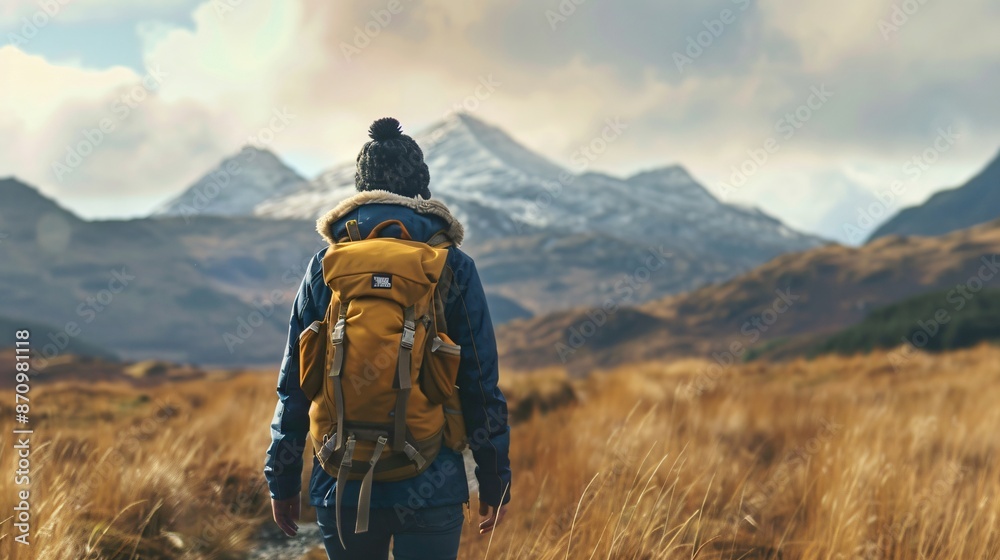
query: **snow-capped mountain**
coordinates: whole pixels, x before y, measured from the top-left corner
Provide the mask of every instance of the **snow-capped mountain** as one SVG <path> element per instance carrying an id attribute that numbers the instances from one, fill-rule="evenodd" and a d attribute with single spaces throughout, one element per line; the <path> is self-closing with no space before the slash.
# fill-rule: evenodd
<path id="1" fill-rule="evenodd" d="M 636 242 L 678 244 L 712 253 L 730 253 L 734 248 L 763 260 L 779 253 L 818 246 L 822 240 L 792 230 L 762 212 L 720 203 L 680 166 L 664 167 L 623 179 L 599 173 L 574 174 L 523 147 L 503 131 L 466 114 L 455 114 L 414 137 L 423 149 L 430 172 L 432 196 L 445 202 L 466 226 L 470 243 L 519 235 L 600 233 Z M 315 218 L 354 192 L 354 162 L 348 162 L 324 172 L 320 177 L 286 194 L 273 197 L 254 208 L 257 215 L 287 218 Z"/>
<path id="2" fill-rule="evenodd" d="M 466 227 L 465 249 L 476 258 L 480 274 L 492 297 L 513 301 L 522 312 L 534 313 L 580 305 L 600 305 L 610 299 L 621 304 L 636 303 L 731 278 L 780 254 L 819 246 L 825 241 L 793 230 L 759 210 L 721 203 L 679 166 L 663 167 L 625 178 L 599 173 L 573 173 L 522 146 L 503 131 L 466 114 L 455 114 L 413 136 L 422 148 L 430 171 L 432 196 L 445 202 Z M 210 201 L 207 212 L 225 215 L 255 214 L 260 217 L 313 220 L 354 192 L 354 161 L 335 166 L 312 181 L 297 182 L 293 172 L 270 173 L 266 171 L 287 169 L 268 153 L 265 172 L 248 173 L 253 185 L 232 184 Z M 212 173 L 170 205 L 171 212 L 183 214 L 212 178 Z"/>
<path id="3" fill-rule="evenodd" d="M 156 216 L 190 216 L 199 214 L 236 216 L 252 214 L 257 206 L 268 199 L 289 194 L 305 185 L 305 179 L 286 165 L 271 151 L 246 145 L 239 153 L 224 160 L 181 194 L 160 206 L 152 214 Z"/>

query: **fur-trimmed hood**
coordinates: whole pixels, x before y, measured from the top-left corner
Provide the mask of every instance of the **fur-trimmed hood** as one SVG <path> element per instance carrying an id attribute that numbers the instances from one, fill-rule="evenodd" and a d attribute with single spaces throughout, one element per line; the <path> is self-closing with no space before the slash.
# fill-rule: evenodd
<path id="1" fill-rule="evenodd" d="M 335 229 L 339 221 L 352 211 L 364 205 L 371 204 L 393 204 L 408 208 L 419 214 L 437 216 L 447 223 L 447 234 L 456 246 L 461 244 L 464 238 L 464 227 L 457 219 L 453 217 L 446 205 L 434 199 L 411 198 L 382 190 L 361 191 L 344 200 L 317 220 L 317 230 L 329 244 L 337 244 L 337 233 Z"/>

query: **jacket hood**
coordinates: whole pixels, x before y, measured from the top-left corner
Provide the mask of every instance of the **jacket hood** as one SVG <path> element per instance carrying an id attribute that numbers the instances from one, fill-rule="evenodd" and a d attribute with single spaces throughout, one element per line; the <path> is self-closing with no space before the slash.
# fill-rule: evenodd
<path id="1" fill-rule="evenodd" d="M 345 218 L 352 212 L 366 205 L 387 205 L 404 207 L 415 213 L 443 222 L 446 233 L 456 246 L 460 245 L 464 238 L 464 227 L 450 212 L 445 204 L 435 199 L 410 198 L 382 190 L 370 190 L 360 192 L 344 200 L 317 220 L 317 231 L 329 244 L 336 244 L 339 238 L 343 238 Z"/>

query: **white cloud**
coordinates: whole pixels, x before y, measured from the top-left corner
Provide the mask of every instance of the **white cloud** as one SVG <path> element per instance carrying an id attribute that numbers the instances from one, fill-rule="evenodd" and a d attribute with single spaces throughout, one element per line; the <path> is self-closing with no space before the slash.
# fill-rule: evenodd
<path id="1" fill-rule="evenodd" d="M 135 82 L 139 78 L 132 70 L 120 67 L 97 71 L 68 66 L 58 66 L 50 64 L 41 57 L 27 54 L 12 46 L 0 47 L 0 74 L 11 79 L 0 90 L 0 106 L 17 109 L 0 113 L 0 126 L 9 126 L 13 123 L 20 125 L 25 133 L 32 134 L 47 124 L 49 120 L 61 107 L 70 102 L 92 102 L 101 98 L 110 90 Z"/>
<path id="2" fill-rule="evenodd" d="M 204 107 L 189 101 L 165 103 L 156 96 L 156 83 L 147 75 L 139 75 L 129 69 L 90 70 L 51 64 L 41 57 L 28 55 L 10 46 L 0 49 L 0 75 L 15 77 L 0 92 L 0 105 L 18 109 L 0 113 L 0 135 L 9 140 L 0 152 L 0 175 L 14 174 L 52 195 L 146 195 L 180 187 L 212 163 L 220 152 L 221 143 L 211 123 L 218 118 Z"/>
<path id="3" fill-rule="evenodd" d="M 0 115 L 0 134 L 24 139 L 0 157 L 0 176 L 9 169 L 53 192 L 140 192 L 147 197 L 176 191 L 265 126 L 277 108 L 296 116 L 287 130 L 275 135 L 273 149 L 297 161 L 335 163 L 355 157 L 372 119 L 393 114 L 413 133 L 474 94 L 480 80 L 489 77 L 500 85 L 486 100 L 477 100 L 476 114 L 505 128 L 526 144 L 565 165 L 573 151 L 600 132 L 604 119 L 619 116 L 630 128 L 594 164 L 594 169 L 622 173 L 665 163 L 682 163 L 714 189 L 748 153 L 775 133 L 775 121 L 807 100 L 811 86 L 827 83 L 837 96 L 788 141 L 735 199 L 760 205 L 805 228 L 816 221 L 796 209 L 796 204 L 831 199 L 836 177 L 848 177 L 863 190 L 891 178 L 901 159 L 926 145 L 939 125 L 958 124 L 967 133 L 949 156 L 912 186 L 917 199 L 945 184 L 958 184 L 995 153 L 1000 137 L 1000 109 L 992 98 L 999 79 L 1000 35 L 992 34 L 999 10 L 988 0 L 962 0 L 962 8 L 935 0 L 927 3 L 886 42 L 877 23 L 891 13 L 891 1 L 830 6 L 789 0 L 761 0 L 740 17 L 681 75 L 669 54 L 732 0 L 704 4 L 637 1 L 582 6 L 554 32 L 544 19 L 545 4 L 493 0 L 483 3 L 399 0 L 400 10 L 387 16 L 390 0 L 351 2 L 246 0 L 221 13 L 218 2 L 204 2 L 191 13 L 194 30 L 147 22 L 137 26 L 147 64 L 168 74 L 163 83 L 67 181 L 56 181 L 49 167 L 83 131 L 110 113 L 114 99 L 142 78 L 128 69 L 86 70 L 27 56 L 12 48 L 0 49 L 0 72 L 23 77 L 0 89 L 0 101 L 19 110 Z M 162 0 L 141 8 L 120 0 L 78 0 L 67 7 L 86 19 L 121 10 L 140 20 L 183 8 L 185 1 Z M 0 12 L 0 20 L 25 13 L 34 2 L 16 1 Z M 794 184 L 801 200 L 780 194 Z"/>

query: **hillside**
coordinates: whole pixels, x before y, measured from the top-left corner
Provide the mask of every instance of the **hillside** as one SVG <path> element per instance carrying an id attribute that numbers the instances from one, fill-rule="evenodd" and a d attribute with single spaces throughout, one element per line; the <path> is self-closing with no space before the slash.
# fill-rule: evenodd
<path id="1" fill-rule="evenodd" d="M 828 246 L 775 258 L 764 265 L 728 281 L 636 306 L 624 306 L 609 313 L 582 308 L 510 323 L 498 331 L 504 362 L 508 367 L 527 368 L 566 362 L 573 372 L 640 359 L 687 355 L 714 356 L 723 364 L 742 357 L 746 350 L 780 337 L 816 334 L 828 335 L 863 320 L 871 310 L 917 294 L 978 282 L 974 278 L 981 268 L 1000 286 L 995 270 L 1000 272 L 1000 220 L 936 238 L 889 236 L 859 248 Z"/>
<path id="2" fill-rule="evenodd" d="M 869 241 L 893 234 L 935 236 L 994 220 L 1000 217 L 1000 154 L 981 171 L 981 172 L 960 187 L 935 193 L 931 198 L 921 205 L 904 209 L 873 232 Z"/>
<path id="3" fill-rule="evenodd" d="M 58 354 L 115 355 L 126 360 L 158 359 L 213 365 L 279 365 L 283 353 L 292 301 L 311 257 L 324 246 L 313 221 L 237 216 L 187 215 L 127 220 L 83 221 L 28 185 L 13 179 L 0 180 L 0 288 L 5 293 L 0 314 L 31 319 L 36 351 L 54 339 L 60 342 L 52 350 Z M 487 296 L 498 322 L 532 315 L 519 301 L 491 291 Z"/>
<path id="4" fill-rule="evenodd" d="M 809 354 L 832 352 L 847 354 L 872 351 L 877 348 L 894 348 L 904 344 L 927 351 L 942 351 L 969 347 L 984 341 L 1000 341 L 1000 288 L 985 289 L 974 294 L 970 292 L 966 295 L 952 288 L 916 296 L 875 310 L 861 322 L 837 333 L 810 349 Z"/>
<path id="5" fill-rule="evenodd" d="M 85 357 L 99 358 L 112 361 L 117 359 L 116 354 L 112 351 L 89 342 L 85 339 L 66 334 L 64 329 L 51 325 L 32 320 L 0 316 L 0 332 L 2 336 L 0 340 L 0 351 L 9 350 L 11 356 L 15 356 L 16 339 L 13 333 L 23 330 L 29 330 L 29 343 L 28 347 L 40 352 L 42 357 L 49 355 L 64 354 Z M 8 363 L 14 363 L 12 358 Z"/>
<path id="6" fill-rule="evenodd" d="M 94 222 L 82 221 L 27 185 L 12 179 L 0 180 L 0 230 L 9 233 L 0 245 L 0 286 L 4 293 L 2 314 L 56 326 L 54 337 L 71 321 L 79 328 L 76 337 L 112 351 L 124 360 L 158 359 L 228 365 L 279 363 L 284 346 L 289 308 L 307 261 L 320 245 L 312 223 L 299 221 L 205 216 Z M 37 341 L 48 340 L 48 332 L 38 332 Z"/>

